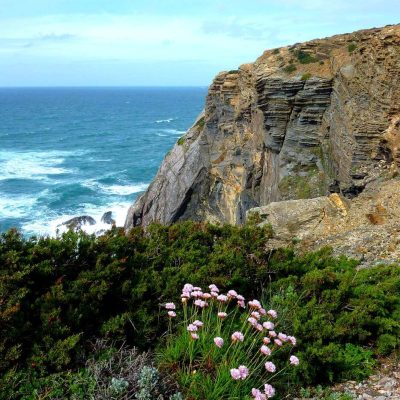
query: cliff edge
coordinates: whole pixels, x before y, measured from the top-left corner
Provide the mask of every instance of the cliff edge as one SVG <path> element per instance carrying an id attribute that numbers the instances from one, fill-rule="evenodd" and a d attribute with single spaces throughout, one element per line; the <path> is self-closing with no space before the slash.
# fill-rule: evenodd
<path id="1" fill-rule="evenodd" d="M 267 51 L 253 63 L 242 65 L 238 70 L 219 73 L 209 88 L 204 112 L 164 159 L 155 178 L 147 190 L 129 209 L 125 225 L 126 229 L 156 221 L 166 224 L 188 219 L 237 224 L 244 223 L 248 209 L 286 200 L 315 198 L 337 192 L 344 200 L 359 196 L 369 184 L 396 175 L 400 162 L 400 24 L 325 38 Z"/>

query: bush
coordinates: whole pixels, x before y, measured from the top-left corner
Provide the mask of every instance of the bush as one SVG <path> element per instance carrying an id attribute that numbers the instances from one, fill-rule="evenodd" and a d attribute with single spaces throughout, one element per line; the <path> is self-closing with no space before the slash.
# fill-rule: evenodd
<path id="1" fill-rule="evenodd" d="M 258 228 L 254 223 L 241 227 L 212 225 L 203 223 L 185 222 L 167 227 L 155 224 L 148 227 L 147 232 L 135 227 L 128 235 L 116 228 L 98 238 L 81 233 L 68 232 L 59 238 L 24 238 L 15 230 L 0 235 L 0 366 L 0 393 L 5 392 L 13 375 L 18 383 L 25 376 L 32 385 L 42 385 L 51 376 L 78 379 L 77 388 L 82 378 L 77 372 L 82 369 L 91 352 L 90 341 L 99 336 L 146 350 L 155 345 L 167 328 L 154 304 L 179 300 L 179 287 L 189 280 L 204 287 L 212 282 L 223 288 L 234 287 L 247 298 L 263 294 L 265 303 L 280 311 L 291 324 L 284 327 L 298 338 L 298 353 L 302 362 L 290 377 L 299 386 L 358 377 L 369 372 L 375 355 L 387 354 L 399 348 L 400 310 L 400 265 L 382 266 L 357 270 L 357 263 L 344 257 L 333 258 L 328 248 L 315 253 L 297 255 L 291 250 L 269 251 L 265 245 L 271 236 L 271 227 Z M 351 367 L 361 359 L 361 372 Z"/>
<path id="2" fill-rule="evenodd" d="M 180 147 L 181 146 L 185 143 L 185 139 L 186 138 L 182 137 L 178 139 L 177 143 Z"/>
<path id="3" fill-rule="evenodd" d="M 284 72 L 286 73 L 290 73 L 294 72 L 297 68 L 295 64 L 290 64 L 286 66 L 283 69 Z"/>
<path id="4" fill-rule="evenodd" d="M 301 50 L 296 50 L 295 53 L 294 53 L 298 60 L 301 64 L 307 64 L 317 62 L 319 61 L 319 59 L 308 53 Z"/>
<path id="5" fill-rule="evenodd" d="M 348 45 L 348 52 L 351 53 L 357 48 L 357 45 L 354 43 L 352 43 Z"/>
<path id="6" fill-rule="evenodd" d="M 305 81 L 311 78 L 312 77 L 311 73 L 305 73 L 301 76 L 301 80 L 304 81 Z"/>

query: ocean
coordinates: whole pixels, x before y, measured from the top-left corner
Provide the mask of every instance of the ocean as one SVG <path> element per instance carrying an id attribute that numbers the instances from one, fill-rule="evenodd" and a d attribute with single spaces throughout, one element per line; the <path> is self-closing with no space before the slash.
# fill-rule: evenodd
<path id="1" fill-rule="evenodd" d="M 102 229 L 100 218 L 106 212 L 111 210 L 118 226 L 123 226 L 128 207 L 149 185 L 166 153 L 191 125 L 204 106 L 206 88 L 1 88 L 0 93 L 0 233 L 15 227 L 25 235 L 53 235 L 64 230 L 61 224 L 71 218 L 82 215 L 92 216 L 96 221 L 96 225 L 84 227 L 89 233 Z"/>

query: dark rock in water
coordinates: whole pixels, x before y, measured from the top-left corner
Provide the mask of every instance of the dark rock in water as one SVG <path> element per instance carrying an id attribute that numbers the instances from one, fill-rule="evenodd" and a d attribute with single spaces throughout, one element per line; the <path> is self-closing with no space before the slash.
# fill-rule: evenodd
<path id="1" fill-rule="evenodd" d="M 95 225 L 96 223 L 95 219 L 90 216 L 81 216 L 75 217 L 61 224 L 67 226 L 69 229 L 78 230 L 82 228 L 82 226 L 87 225 Z"/>
<path id="2" fill-rule="evenodd" d="M 116 221 L 112 218 L 112 211 L 109 211 L 104 213 L 101 219 L 101 223 L 102 222 L 106 224 L 115 225 Z"/>

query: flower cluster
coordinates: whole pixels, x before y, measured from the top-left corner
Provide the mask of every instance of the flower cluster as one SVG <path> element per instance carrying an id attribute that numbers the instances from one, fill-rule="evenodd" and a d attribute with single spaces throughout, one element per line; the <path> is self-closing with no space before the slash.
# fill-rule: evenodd
<path id="1" fill-rule="evenodd" d="M 230 376 L 235 381 L 246 381 L 256 374 L 267 377 L 267 382 L 287 367 L 299 365 L 299 360 L 295 355 L 291 355 L 288 362 L 281 370 L 277 372 L 277 367 L 269 358 L 281 349 L 287 347 L 289 353 L 296 344 L 296 338 L 285 333 L 279 331 L 278 313 L 273 309 L 266 310 L 258 299 L 248 301 L 234 290 L 230 290 L 225 294 L 221 293 L 218 287 L 214 284 L 209 285 L 208 291 L 204 291 L 200 288 L 188 283 L 183 286 L 181 297 L 184 314 L 184 324 L 191 343 L 188 348 L 190 356 L 190 367 L 192 366 L 193 344 L 200 339 L 205 343 L 211 342 L 216 347 L 207 354 L 220 353 L 220 359 L 225 361 L 220 365 L 220 369 L 229 368 Z M 264 383 L 263 388 L 252 388 L 251 393 L 254 399 L 260 400 L 270 398 L 275 395 L 275 389 L 268 383 Z M 174 303 L 166 303 L 165 308 L 170 319 L 176 317 L 176 307 Z M 231 364 L 241 361 L 247 364 L 236 367 Z M 227 339 L 230 344 L 225 346 Z M 229 330 L 228 326 L 236 329 Z M 229 326 L 226 321 L 230 321 Z"/>

